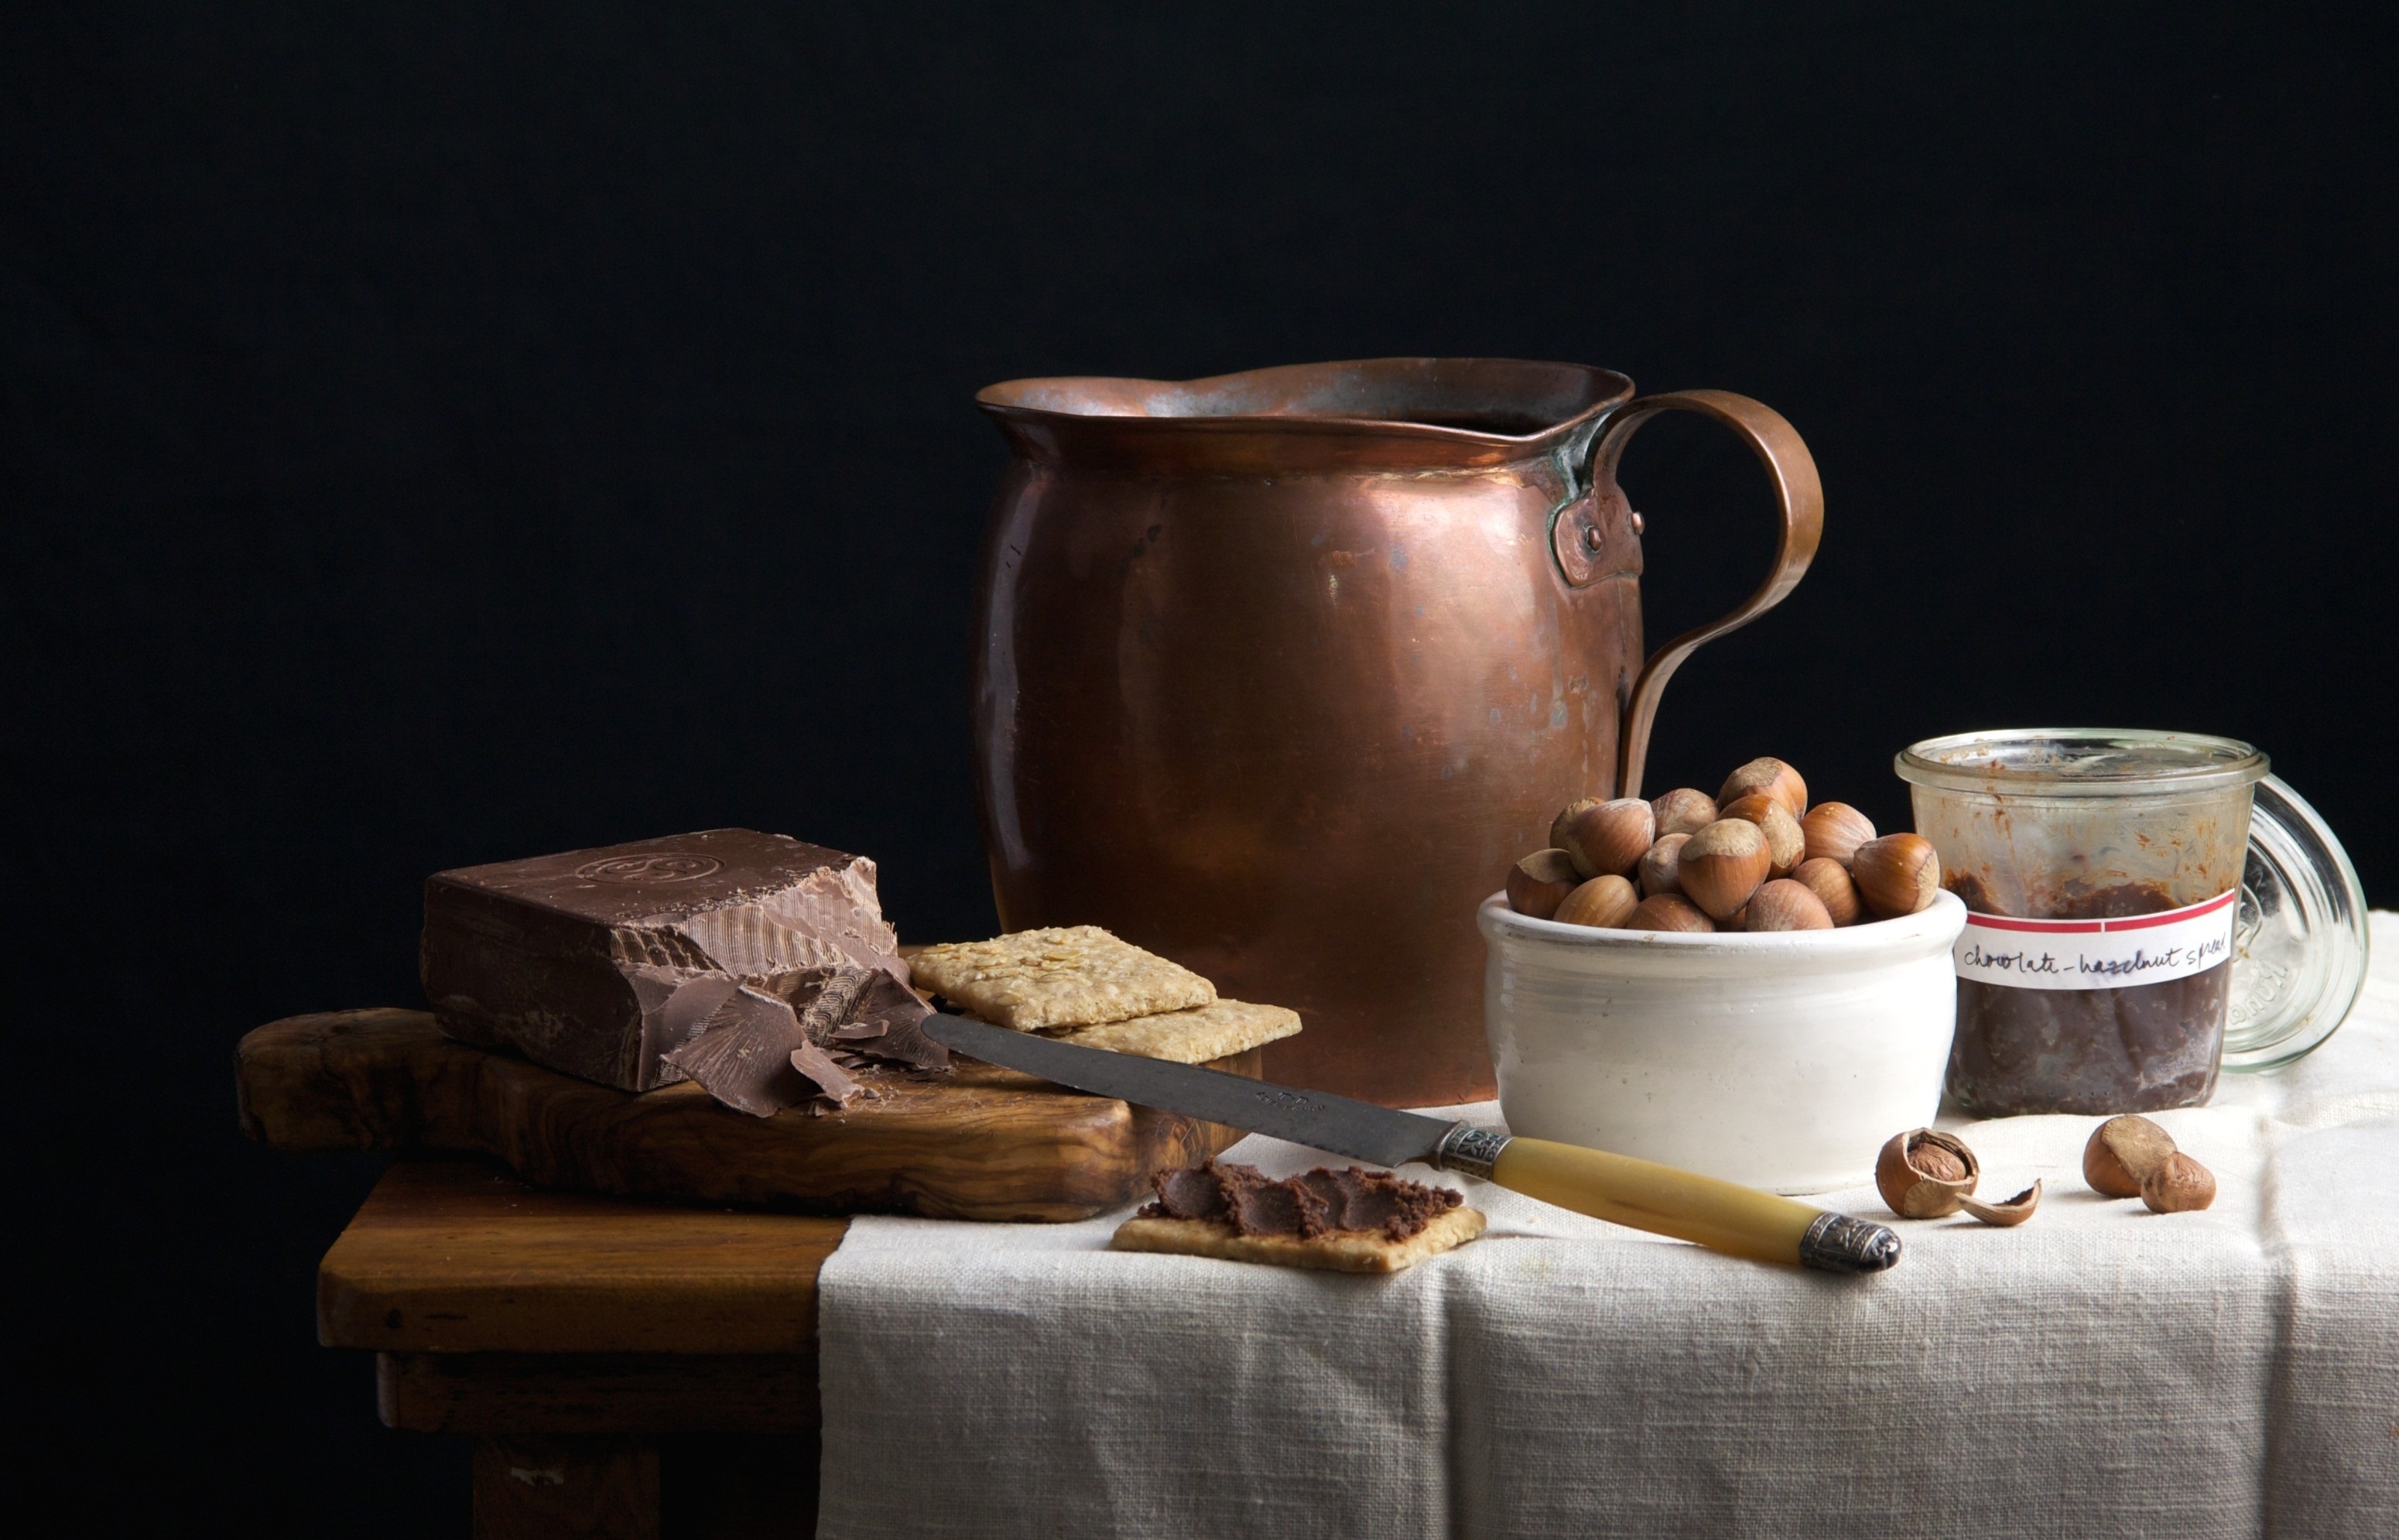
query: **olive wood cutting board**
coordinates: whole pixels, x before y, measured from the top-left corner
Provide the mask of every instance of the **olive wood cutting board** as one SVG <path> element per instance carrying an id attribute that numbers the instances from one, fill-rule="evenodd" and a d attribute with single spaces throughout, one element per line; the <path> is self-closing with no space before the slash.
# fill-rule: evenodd
<path id="1" fill-rule="evenodd" d="M 1142 1196 L 1154 1169 L 1196 1164 L 1230 1147 L 1239 1130 L 1052 1086 L 1023 1074 L 954 1056 L 950 1072 L 880 1070 L 861 1074 L 882 1096 L 816 1115 L 798 1108 L 762 1119 L 720 1105 L 689 1082 L 638 1094 L 592 1084 L 443 1036 L 428 1012 L 384 1008 L 303 1015 L 259 1027 L 241 1039 L 237 1056 L 240 1122 L 251 1139 L 282 1151 L 440 1149 L 490 1155 L 540 1186 L 726 1206 L 758 1206 L 822 1213 L 882 1211 L 965 1220 L 1060 1222 L 1087 1218 Z M 1211 1066 L 1256 1077 L 1262 1055 L 1254 1048 Z"/>

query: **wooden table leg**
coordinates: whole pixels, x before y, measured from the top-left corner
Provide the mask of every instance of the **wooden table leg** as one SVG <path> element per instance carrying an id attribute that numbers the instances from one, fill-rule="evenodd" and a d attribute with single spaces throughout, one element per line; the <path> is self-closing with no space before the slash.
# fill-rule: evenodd
<path id="1" fill-rule="evenodd" d="M 511 1436 L 480 1438 L 473 1461 L 474 1534 L 478 1540 L 657 1540 L 660 1531 L 660 1461 L 656 1442 L 645 1438 Z"/>

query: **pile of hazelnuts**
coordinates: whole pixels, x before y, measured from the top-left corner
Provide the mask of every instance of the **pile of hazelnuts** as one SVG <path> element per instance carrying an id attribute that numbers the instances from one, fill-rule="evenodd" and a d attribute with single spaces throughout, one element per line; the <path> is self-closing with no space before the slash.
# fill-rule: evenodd
<path id="1" fill-rule="evenodd" d="M 1600 928 L 1677 932 L 1816 930 L 1913 914 L 1932 903 L 1942 885 L 1938 858 L 1930 843 L 1913 832 L 1878 836 L 1871 821 L 1850 804 L 1832 801 L 1809 805 L 1805 782 L 1793 766 L 1776 758 L 1758 758 L 1734 770 L 1715 797 L 1684 787 L 1656 798 L 1579 799 L 1560 811 L 1550 831 L 1550 846 L 1517 861 L 1506 876 L 1506 899 L 1519 914 Z"/>

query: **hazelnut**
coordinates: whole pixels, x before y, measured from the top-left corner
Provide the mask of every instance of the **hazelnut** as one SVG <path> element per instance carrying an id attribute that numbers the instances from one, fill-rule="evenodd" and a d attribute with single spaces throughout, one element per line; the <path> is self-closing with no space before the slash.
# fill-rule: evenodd
<path id="1" fill-rule="evenodd" d="M 1685 898 L 1674 895 L 1661 895 L 1642 900 L 1620 927 L 1628 930 L 1698 933 L 1714 932 L 1717 927 L 1712 919 Z"/>
<path id="2" fill-rule="evenodd" d="M 1765 835 L 1755 825 L 1741 819 L 1721 819 L 1690 835 L 1677 856 L 1677 878 L 1684 896 L 1717 921 L 1728 919 L 1742 907 L 1769 873 L 1770 858 Z"/>
<path id="3" fill-rule="evenodd" d="M 1639 883 L 1644 895 L 1649 897 L 1680 893 L 1678 868 L 1679 852 L 1689 837 L 1687 833 L 1676 832 L 1660 836 L 1643 856 L 1638 865 Z"/>
<path id="4" fill-rule="evenodd" d="M 1787 876 L 1805 857 L 1805 840 L 1798 822 L 1780 802 L 1764 793 L 1751 793 L 1725 805 L 1721 817 L 1738 818 L 1756 824 L 1767 839 L 1771 864 L 1769 876 L 1778 878 Z"/>
<path id="5" fill-rule="evenodd" d="M 1621 927 L 1639 901 L 1631 881 L 1620 875 L 1605 874 L 1579 885 L 1559 905 L 1553 917 L 1557 922 L 1603 928 Z"/>
<path id="6" fill-rule="evenodd" d="M 1796 820 L 1808 807 L 1806 785 L 1796 771 L 1786 763 L 1766 756 L 1742 765 L 1729 776 L 1717 794 L 1719 804 L 1729 803 L 1753 792 L 1767 792 L 1781 802 Z"/>
<path id="7" fill-rule="evenodd" d="M 1861 844 L 1852 857 L 1849 871 L 1867 909 L 1878 918 L 1895 918 L 1918 912 L 1932 903 L 1940 889 L 1940 866 L 1931 844 L 1915 833 L 1897 833 Z"/>
<path id="8" fill-rule="evenodd" d="M 2216 1195 L 2216 1182 L 2208 1169 L 2187 1154 L 2176 1152 L 2169 1155 L 2142 1180 L 2139 1196 L 2149 1209 L 2161 1213 L 2201 1210 L 2210 1207 Z"/>
<path id="9" fill-rule="evenodd" d="M 1979 1164 L 1972 1153 L 1953 1135 L 1922 1128 L 1892 1137 L 1880 1151 L 1876 1167 L 1876 1185 L 1893 1213 L 1906 1219 L 1943 1218 L 1959 1210 L 1965 1196 L 1973 1191 L 1979 1178 Z"/>
<path id="10" fill-rule="evenodd" d="M 1673 834 L 1694 832 L 1720 817 L 1715 800 L 1694 789 L 1682 788 L 1668 791 L 1652 801 L 1656 835 L 1660 840 Z"/>
<path id="11" fill-rule="evenodd" d="M 1603 799 L 1582 797 L 1571 802 L 1555 816 L 1550 830 L 1548 844 L 1551 847 L 1565 848 L 1566 835 L 1574 820 L 1587 810 L 1600 805 Z"/>
<path id="12" fill-rule="evenodd" d="M 1877 837 L 1874 824 L 1851 805 L 1837 801 L 1817 804 L 1799 820 L 1805 842 L 1805 859 L 1828 858 L 1847 869 L 1858 846 Z"/>
<path id="13" fill-rule="evenodd" d="M 2037 1208 L 2042 1192 L 2042 1182 L 2037 1180 L 2029 1188 L 1996 1204 L 1986 1204 L 1969 1196 L 1961 1196 L 1959 1203 L 1965 1212 L 1984 1223 L 2005 1227 L 2018 1226 L 2030 1218 Z"/>
<path id="14" fill-rule="evenodd" d="M 1604 874 L 1625 875 L 1631 872 L 1653 841 L 1654 822 L 1649 803 L 1633 797 L 1593 804 L 1569 819 L 1558 845 L 1568 853 L 1578 871 L 1587 879 Z"/>
<path id="15" fill-rule="evenodd" d="M 1853 880 L 1843 867 L 1828 858 L 1813 858 L 1803 861 L 1792 872 L 1790 879 L 1807 885 L 1822 903 L 1836 927 L 1856 924 L 1863 913 L 1862 902 Z"/>
<path id="16" fill-rule="evenodd" d="M 1581 881 L 1565 850 L 1544 849 L 1524 858 L 1511 867 L 1504 885 L 1510 908 L 1520 914 L 1545 919 L 1552 917 L 1561 902 Z"/>
<path id="17" fill-rule="evenodd" d="M 1823 903 L 1805 885 L 1785 877 L 1762 884 L 1742 912 L 1742 929 L 1752 932 L 1775 932 L 1834 929 L 1834 922 Z"/>
<path id="18" fill-rule="evenodd" d="M 2094 1191 L 2110 1197 L 2140 1196 L 2144 1179 L 2177 1150 L 2173 1138 L 2163 1128 L 2148 1118 L 2123 1114 L 2105 1121 L 2094 1130 L 2083 1152 L 2082 1168 L 2086 1182 Z"/>

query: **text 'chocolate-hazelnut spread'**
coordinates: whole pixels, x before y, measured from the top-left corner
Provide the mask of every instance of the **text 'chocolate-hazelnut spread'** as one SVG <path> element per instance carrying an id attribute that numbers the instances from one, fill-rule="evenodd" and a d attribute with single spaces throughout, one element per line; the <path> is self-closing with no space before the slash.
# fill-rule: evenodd
<path id="1" fill-rule="evenodd" d="M 2028 988 L 1960 977 L 1948 1091 L 1967 1110 L 1985 1116 L 2041 1113 L 2103 1114 L 2156 1110 L 2202 1103 L 2213 1093 L 2227 1016 L 2230 960 L 2196 973 L 2158 982 L 2114 988 L 2062 989 Z M 2058 898 L 2026 919 L 2102 920 L 2167 912 L 2178 907 L 2163 885 L 2152 883 L 2124 883 Z M 1954 877 L 1948 885 L 1974 914 L 2003 913 L 1973 874 Z"/>
<path id="2" fill-rule="evenodd" d="M 1140 1217 L 1217 1220 L 1244 1236 L 1296 1236 L 1306 1239 L 1335 1232 L 1371 1232 L 1394 1241 L 1409 1239 L 1463 1200 L 1457 1192 L 1355 1167 L 1338 1170 L 1321 1168 L 1282 1180 L 1268 1179 L 1254 1167 L 1210 1162 L 1200 1167 L 1157 1172 L 1152 1180 L 1159 1199 L 1141 1209 Z"/>

